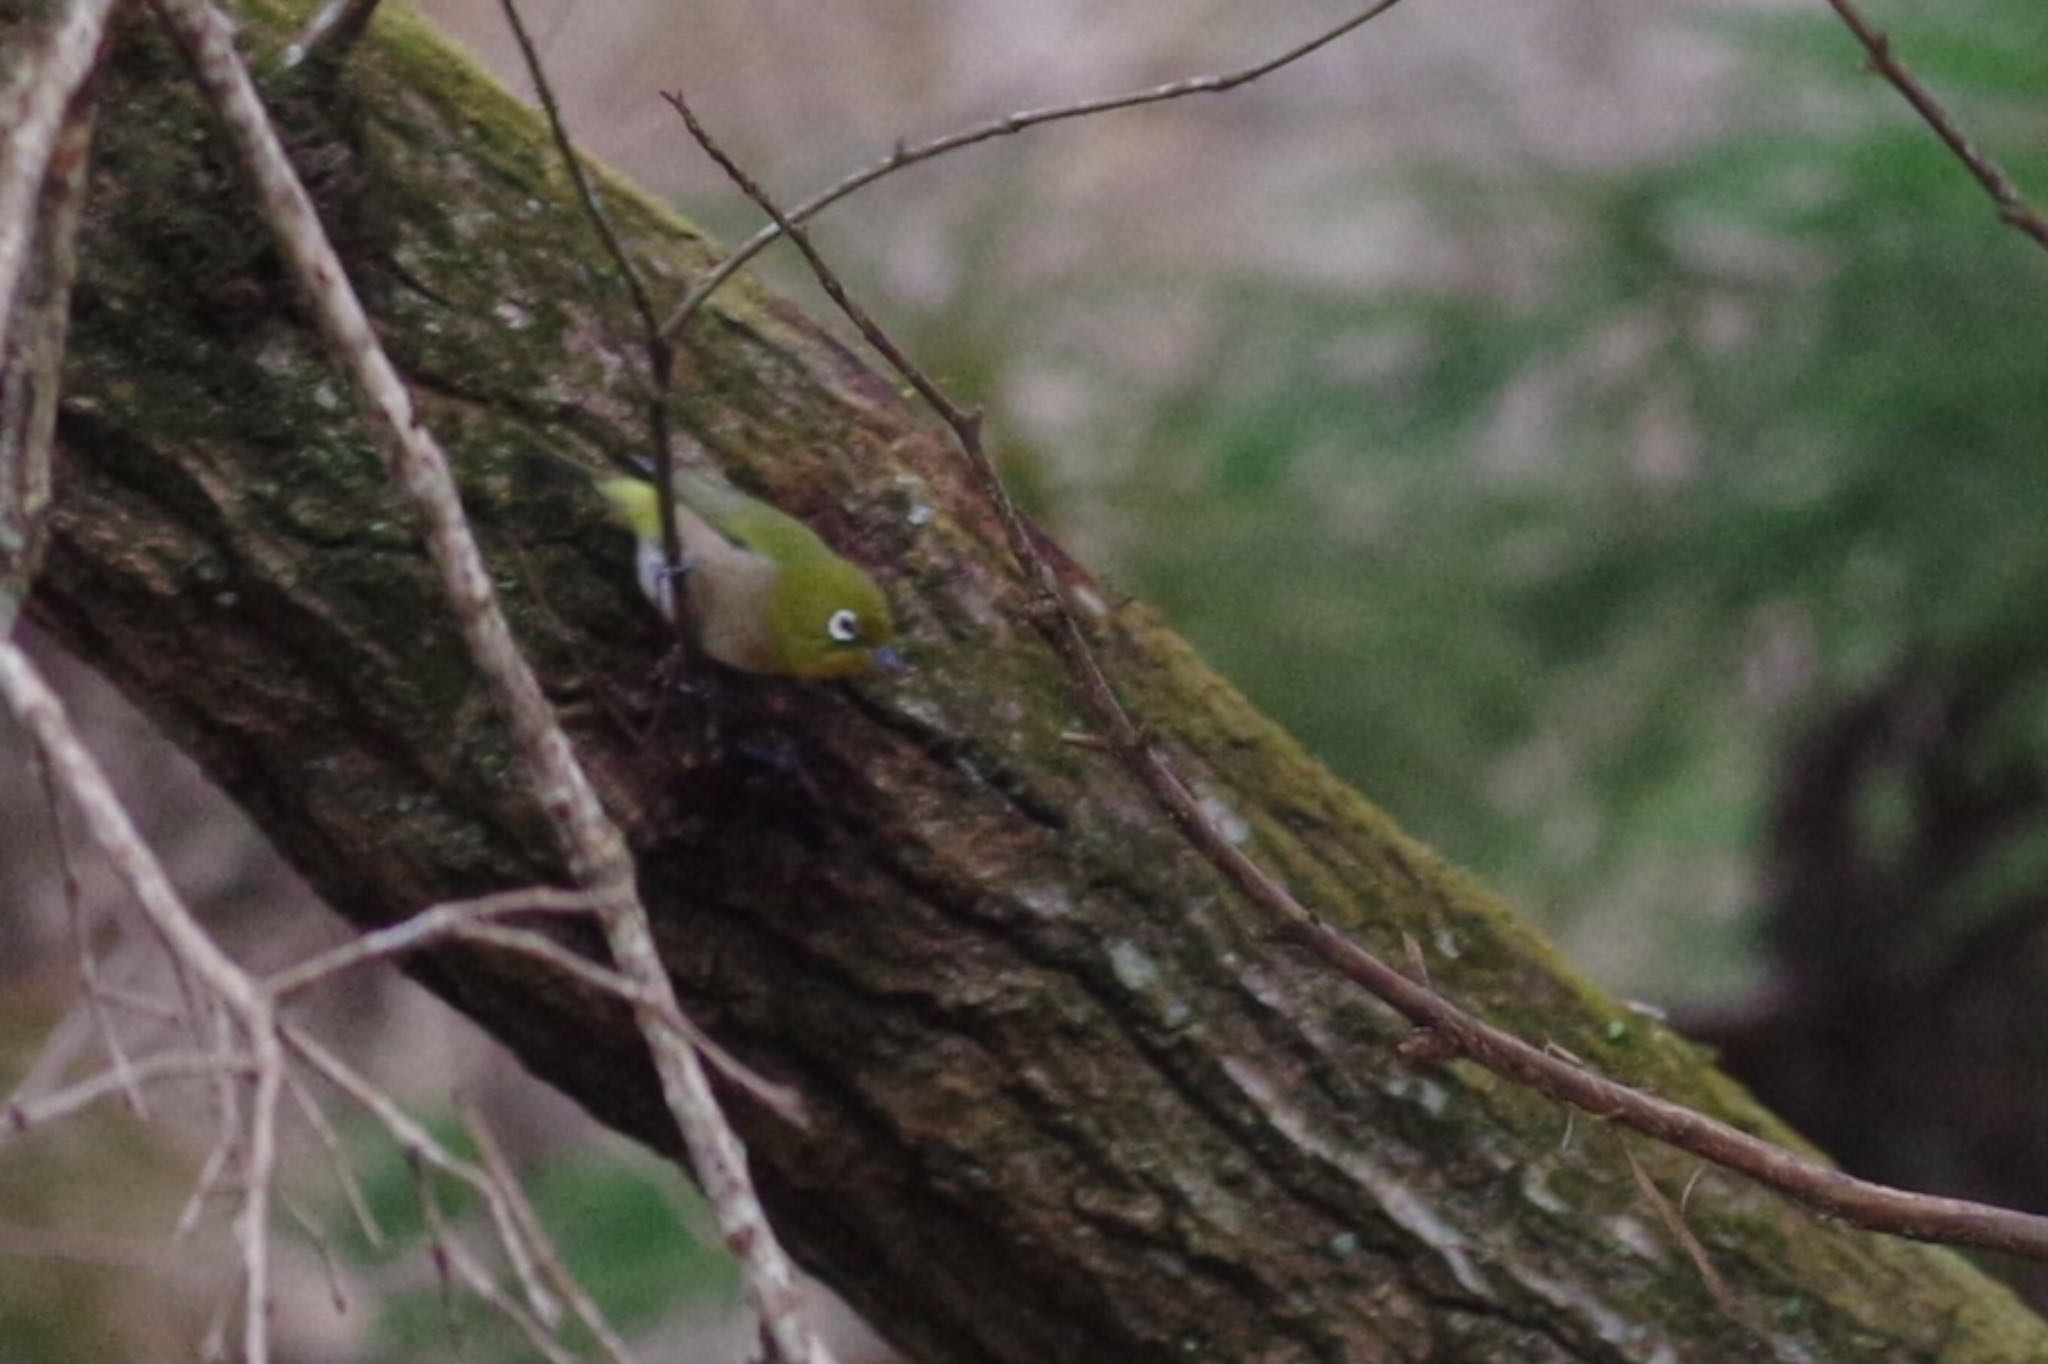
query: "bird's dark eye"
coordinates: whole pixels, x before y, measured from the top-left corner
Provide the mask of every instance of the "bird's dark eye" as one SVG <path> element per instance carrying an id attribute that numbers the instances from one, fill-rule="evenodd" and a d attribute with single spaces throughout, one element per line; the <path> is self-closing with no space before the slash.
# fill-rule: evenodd
<path id="1" fill-rule="evenodd" d="M 860 622 L 858 613 L 850 608 L 842 608 L 833 612 L 828 618 L 826 625 L 827 632 L 831 639 L 842 644 L 850 644 L 856 642 L 860 635 Z"/>

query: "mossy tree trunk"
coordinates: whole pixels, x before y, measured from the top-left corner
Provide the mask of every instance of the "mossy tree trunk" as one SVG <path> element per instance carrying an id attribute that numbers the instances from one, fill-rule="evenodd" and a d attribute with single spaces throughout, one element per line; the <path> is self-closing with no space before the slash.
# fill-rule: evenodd
<path id="1" fill-rule="evenodd" d="M 905 623 L 914 673 L 844 686 L 740 678 L 678 694 L 653 680 L 664 637 L 630 582 L 626 545 L 550 449 L 593 463 L 641 448 L 631 319 L 533 118 L 412 19 L 387 9 L 343 72 L 267 77 L 266 90 L 389 344 L 454 458 L 516 623 L 637 852 L 666 960 L 697 1019 L 764 1071 L 801 1089 L 818 1121 L 801 1133 L 734 1103 L 777 1222 L 798 1255 L 921 1361 L 2026 1361 L 2048 1359 L 2048 1329 L 1951 1255 L 1824 1226 L 1726 1177 L 1702 1181 L 1689 1218 L 1736 1300 L 1724 1311 L 1636 1188 L 1616 1135 L 1533 1097 L 1471 1070 L 1405 1069 L 1392 1016 L 1274 934 L 1178 837 L 1111 756 L 1089 746 L 1062 669 L 1023 618 L 1026 596 L 946 443 L 885 383 L 789 307 L 746 287 L 730 290 L 685 344 L 674 416 L 696 448 L 882 572 Z M 173 54 L 139 21 L 123 35 L 101 118 L 64 403 L 55 532 L 32 611 L 196 756 L 343 916 L 375 926 L 446 898 L 561 877 L 402 513 Z M 1647 1085 L 1784 1137 L 1695 1050 L 1591 991 L 1510 915 L 1311 762 L 1139 607 L 1106 607 L 1094 624 L 1113 674 L 1249 849 L 1327 917 L 1396 957 L 1411 935 L 1440 985 L 1497 1020 Z M 607 1122 L 671 1153 L 677 1143 L 623 1014 L 515 959 L 449 950 L 418 966 L 423 979 Z M 614 183 L 610 209 L 659 290 L 672 299 L 714 253 L 688 226 Z M 251 0 L 246 47 L 269 58 L 293 16 Z M 1647 1169 L 1674 1190 L 1692 1164 L 1642 1147 Z"/>

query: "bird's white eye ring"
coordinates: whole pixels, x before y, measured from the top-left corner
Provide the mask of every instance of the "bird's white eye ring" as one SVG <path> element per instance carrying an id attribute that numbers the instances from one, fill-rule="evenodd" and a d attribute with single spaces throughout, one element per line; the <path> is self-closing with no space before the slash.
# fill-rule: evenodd
<path id="1" fill-rule="evenodd" d="M 828 618 L 826 625 L 827 632 L 831 639 L 842 644 L 852 644 L 860 637 L 860 623 L 858 613 L 851 608 L 842 608 L 833 612 Z"/>

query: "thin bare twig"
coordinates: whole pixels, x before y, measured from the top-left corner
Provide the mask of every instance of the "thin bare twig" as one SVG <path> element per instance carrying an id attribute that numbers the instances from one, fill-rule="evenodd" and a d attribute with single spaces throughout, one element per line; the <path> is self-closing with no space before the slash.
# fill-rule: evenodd
<path id="1" fill-rule="evenodd" d="M 650 291 L 600 204 L 569 134 L 543 62 L 515 0 L 499 0 L 542 107 L 554 143 L 586 216 L 590 219 L 629 296 L 641 328 L 643 346 L 649 370 L 646 393 L 646 420 L 658 490 L 657 515 L 665 566 L 672 579 L 682 571 L 684 561 L 675 502 L 676 487 L 669 413 L 673 367 L 673 347 L 659 320 Z M 679 642 L 689 643 L 687 592 L 668 593 L 669 614 Z"/>
<path id="2" fill-rule="evenodd" d="M 1680 1213 L 1684 1214 L 1688 1209 L 1694 1192 L 1711 1167 L 1705 1164 L 1701 1164 L 1693 1169 L 1684 1186 L 1677 1204 Z"/>
<path id="3" fill-rule="evenodd" d="M 451 1253 L 448 1246 L 450 1232 L 441 1211 L 438 1193 L 426 1167 L 408 1152 L 408 1169 L 413 1181 L 415 1197 L 429 1241 L 430 1258 L 440 1291 L 442 1312 L 455 1354 L 459 1357 L 469 1353 L 455 1303 Z"/>
<path id="4" fill-rule="evenodd" d="M 1032 616 L 1073 677 L 1082 701 L 1111 748 L 1198 852 L 1269 918 L 1330 966 L 1428 1035 L 1428 1053 L 1437 1059 L 1463 1058 L 1542 1095 L 1744 1174 L 1810 1208 L 1870 1229 L 1927 1241 L 1974 1246 L 2048 1260 L 2048 1217 L 1962 1200 L 1912 1193 L 1851 1177 L 1691 1109 L 1622 1084 L 1489 1025 L 1325 924 L 1277 880 L 1215 828 L 1197 797 L 1164 753 L 1124 708 L 1094 655 L 1076 606 L 1014 502 L 982 442 L 980 416 L 957 406 L 848 293 L 806 235 L 710 136 L 681 95 L 668 92 L 667 98 L 703 149 L 784 232 L 804 255 L 820 285 L 861 333 L 949 426 L 973 479 L 996 512 L 1012 555 L 1040 598 Z"/>
<path id="5" fill-rule="evenodd" d="M 319 1222 L 301 1208 L 295 1200 L 286 1197 L 279 1200 L 287 1215 L 314 1246 L 322 1264 L 323 1271 L 330 1294 L 330 1303 L 337 1316 L 347 1315 L 348 1297 L 342 1282 L 340 1265 L 334 1253 L 330 1238 Z"/>
<path id="6" fill-rule="evenodd" d="M 299 1112 L 322 1146 L 343 1197 L 368 1245 L 381 1250 L 386 1240 L 382 1228 L 370 1207 L 338 1134 L 315 1095 L 295 1072 L 287 1072 L 287 1090 Z"/>
<path id="7" fill-rule="evenodd" d="M 297 66 L 323 46 L 334 52 L 343 51 L 362 34 L 378 6 L 380 0 L 328 0 L 306 24 L 295 41 L 286 47 L 282 60 L 286 67 Z"/>
<path id="8" fill-rule="evenodd" d="M 632 1006 L 661 1012 L 663 1025 L 689 1044 L 725 1079 L 794 1127 L 808 1127 L 810 1118 L 799 1094 L 760 1075 L 703 1032 L 694 1022 L 621 973 L 580 956 L 554 940 L 533 932 L 492 922 L 497 918 L 520 914 L 601 914 L 605 898 L 592 892 L 548 887 L 527 887 L 434 906 L 389 927 L 372 932 L 270 975 L 263 985 L 280 1002 L 349 969 L 422 950 L 452 939 L 501 948 L 531 958 Z"/>
<path id="9" fill-rule="evenodd" d="M 794 222 L 710 134 L 680 92 L 665 92 L 662 97 L 675 109 L 698 144 L 751 201 L 757 204 L 802 253 L 822 288 L 866 339 L 904 378 L 963 441 L 979 448 L 980 415 L 959 408 L 899 347 L 851 295 L 811 242 L 807 231 Z"/>
<path id="10" fill-rule="evenodd" d="M 422 949 L 461 932 L 465 927 L 496 918 L 519 914 L 597 914 L 603 898 L 591 891 L 533 886 L 432 906 L 391 926 L 365 934 L 270 975 L 264 984 L 274 998 L 281 1000 L 353 967 Z"/>
<path id="11" fill-rule="evenodd" d="M 506 1193 L 484 1171 L 450 1151 L 422 1124 L 416 1121 L 395 1101 L 295 1024 L 282 1024 L 282 1042 L 316 1072 L 374 1118 L 386 1130 L 416 1169 L 433 1168 L 465 1185 L 479 1196 L 488 1212 L 497 1242 L 521 1287 L 521 1293 L 544 1315 L 552 1314 L 552 1298 L 539 1278 L 534 1254 L 509 1207 Z"/>
<path id="12" fill-rule="evenodd" d="M 529 931 L 491 923 L 466 924 L 455 936 L 467 941 L 499 947 L 535 959 L 633 1007 L 658 1013 L 662 1025 L 692 1047 L 712 1069 L 763 1107 L 796 1129 L 809 1129 L 812 1120 L 801 1095 L 790 1087 L 775 1083 L 744 1063 L 701 1029 L 691 1018 L 671 1007 L 622 974 L 578 956 L 551 939 Z"/>
<path id="13" fill-rule="evenodd" d="M 1616 1136 L 1636 1187 L 1690 1260 L 1708 1291 L 1722 1311 L 1733 1320 L 1744 1321 L 1741 1305 L 1713 1262 L 1709 1253 L 1686 1222 L 1682 1210 L 1664 1194 L 1628 1144 L 1628 1138 Z"/>
<path id="14" fill-rule="evenodd" d="M 562 847 L 575 883 L 603 897 L 599 919 L 615 963 L 645 994 L 635 1006 L 636 1023 L 649 1046 L 666 1101 L 726 1242 L 737 1254 L 775 1364 L 825 1364 L 832 1357 L 809 1322 L 788 1257 L 772 1231 L 754 1188 L 743 1145 L 725 1118 L 697 1053 L 665 1021 L 682 1013 L 636 891 L 635 870 L 623 836 L 605 813 L 503 615 L 464 513 L 446 458 L 415 410 L 409 391 L 384 351 L 234 47 L 232 25 L 209 0 L 150 0 L 191 64 L 195 81 L 213 107 L 256 190 L 256 198 L 342 372 L 350 379 L 393 479 L 423 524 L 428 550 L 467 648 L 508 731 L 520 769 Z"/>
<path id="15" fill-rule="evenodd" d="M 122 940 L 110 961 L 95 968 L 98 978 L 92 997 L 79 999 L 50 1030 L 38 1055 L 18 1080 L 8 1102 L 19 1102 L 55 1089 L 75 1062 L 85 1055 L 96 1038 L 118 1074 L 129 1049 L 108 1006 L 135 1013 L 128 1000 L 129 992 L 107 982 L 108 973 L 124 973 L 141 946 L 137 940 Z M 148 1109 L 140 1085 L 124 1097 L 137 1116 L 147 1119 Z M 183 1015 L 152 1002 L 152 1021 L 180 1024 Z M 31 747 L 28 760 L 40 768 L 40 763 Z"/>
<path id="16" fill-rule="evenodd" d="M 484 1169 L 505 1192 L 512 1214 L 535 1252 L 541 1272 L 615 1364 L 631 1364 L 633 1356 L 623 1340 L 582 1285 L 571 1275 L 527 1197 L 506 1155 L 478 1108 L 466 1104 L 463 1108 L 464 1122 L 475 1144 Z"/>
<path id="17" fill-rule="evenodd" d="M 460 1239 L 454 1236 L 429 1186 L 422 1189 L 422 1204 L 434 1238 L 437 1266 L 453 1271 L 470 1293 L 513 1322 L 550 1364 L 581 1364 L 577 1357 L 565 1348 L 548 1322 L 504 1292 L 494 1277 L 481 1266 Z"/>
<path id="18" fill-rule="evenodd" d="M 1261 79 L 1328 46 L 1393 7 L 1400 0 L 1378 0 L 1373 5 L 1261 62 L 1227 72 L 1192 77 L 1121 93 L 1066 104 L 1019 111 L 911 146 L 899 142 L 886 156 L 849 175 L 795 207 L 783 211 L 787 222 L 801 225 L 832 204 L 901 169 L 982 142 L 1013 135 L 1041 125 L 1174 100 L 1188 96 L 1229 91 Z M 671 343 L 677 340 L 706 301 L 749 261 L 785 234 L 783 223 L 772 221 L 754 233 L 704 277 L 661 325 L 660 334 Z"/>
<path id="19" fill-rule="evenodd" d="M 0 1110 L 0 1147 L 33 1130 L 70 1116 L 110 1096 L 124 1092 L 130 1082 L 145 1086 L 164 1079 L 210 1077 L 223 1069 L 246 1072 L 250 1065 L 248 1058 L 195 1051 L 154 1054 L 135 1060 L 125 1074 L 109 1069 L 40 1096 L 13 1101 Z"/>
<path id="20" fill-rule="evenodd" d="M 46 767 L 38 759 L 35 765 L 44 784 L 67 913 L 86 1011 L 116 1073 L 126 1073 L 130 1065 L 127 1049 L 108 1014 L 102 989 L 98 953 L 91 940 L 92 936 L 63 827 L 55 790 Z M 127 1103 L 137 1116 L 146 1120 L 150 1114 L 140 1085 L 132 1083 L 126 1086 Z"/>
<path id="21" fill-rule="evenodd" d="M 36 1056 L 16 1082 L 1 1108 L 27 1101 L 58 1087 L 74 1063 L 85 1054 L 92 1040 L 93 1021 L 89 1012 L 82 1007 L 74 1007 L 49 1030 Z"/>
<path id="22" fill-rule="evenodd" d="M 215 1140 L 174 1225 L 170 1238 L 174 1244 L 183 1242 L 196 1232 L 209 1203 L 224 1181 L 234 1162 L 241 1131 L 241 1106 L 238 1088 L 232 1083 L 233 1077 L 217 1071 L 214 1076 L 216 1095 L 215 1113 L 216 1131 Z M 217 1020 L 217 1042 L 223 1053 L 230 1043 L 228 1020 L 223 1016 Z"/>
<path id="23" fill-rule="evenodd" d="M 1827 0 L 1869 55 L 1871 66 L 1901 94 L 1995 202 L 2000 219 L 2048 250 L 2048 217 L 2030 203 L 1996 161 L 1975 146 L 1947 110 L 1896 54 L 1888 35 L 1870 24 L 1851 0 Z"/>

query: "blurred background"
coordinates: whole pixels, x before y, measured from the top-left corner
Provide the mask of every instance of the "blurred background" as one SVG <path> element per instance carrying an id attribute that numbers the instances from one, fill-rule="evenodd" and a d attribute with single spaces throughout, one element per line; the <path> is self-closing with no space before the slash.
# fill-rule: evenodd
<path id="1" fill-rule="evenodd" d="M 1148 599 L 1301 741 L 1413 831 L 1505 892 L 1611 989 L 1666 1009 L 1816 1141 L 1866 1175 L 2048 1211 L 2048 293 L 2048 257 L 2010 229 L 1816 0 L 1411 1 L 1327 51 L 1247 89 L 1036 130 L 894 176 L 822 218 L 818 242 L 941 380 L 988 410 L 1012 474 L 1040 517 L 1115 587 Z M 1096 0 L 701 0 L 691 7 L 529 0 L 525 7 L 579 140 L 732 241 L 758 222 L 689 144 L 656 92 L 681 87 L 735 153 L 790 203 L 891 148 L 1005 112 L 1250 64 L 1342 17 L 1329 0 L 1143 5 Z M 710 1362 L 746 1355 L 728 1268 L 653 1208 L 693 1206 L 678 1180 L 586 1124 L 440 1007 L 389 976 L 329 1004 L 334 1028 L 453 1134 L 452 1092 L 479 1107 L 531 1178 L 544 1215 L 634 1328 Z M 167 1250 L 163 1236 L 211 1134 L 106 1117 L 0 1154 L 0 1336 L 37 1360 L 187 1353 L 229 1280 L 222 1217 L 203 1256 Z M 64 675 L 191 895 L 254 960 L 285 960 L 340 935 L 232 812 L 88 676 Z M 2048 10 L 2037 0 L 1869 1 L 1907 59 L 2038 202 L 2048 199 Z M 42 799 L 11 732 L 0 740 L 0 1087 L 22 1076 L 75 996 L 77 971 Z M 282 1328 L 305 1359 L 519 1357 L 495 1329 L 444 1309 L 417 1237 L 378 1252 L 333 1233 L 351 1306 L 337 1315 L 307 1240 Z M 512 55 L 495 0 L 443 0 L 423 6 L 502 71 Z M 340 1229 L 332 1187 L 309 1157 L 301 1200 L 314 1221 Z M 810 302 L 801 267 L 771 251 L 761 272 Z M 365 1131 L 358 1155 L 373 1180 L 397 1158 Z M 407 1206 L 410 1179 L 398 1161 L 384 1196 Z M 2003 1265 L 2040 1302 L 2048 1281 Z"/>

